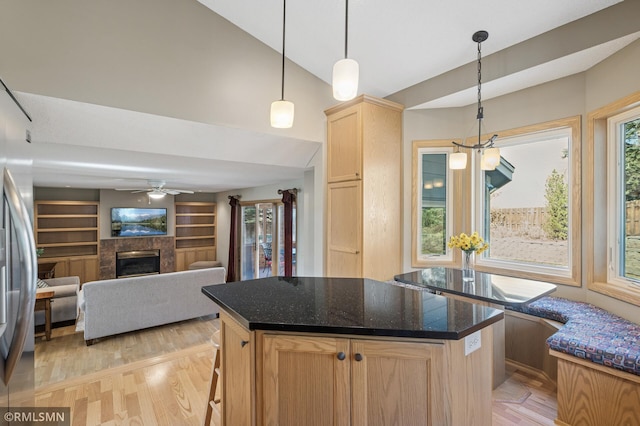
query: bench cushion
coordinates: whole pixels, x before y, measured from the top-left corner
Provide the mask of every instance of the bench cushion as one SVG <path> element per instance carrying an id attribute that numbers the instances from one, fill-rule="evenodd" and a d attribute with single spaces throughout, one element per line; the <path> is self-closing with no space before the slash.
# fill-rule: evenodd
<path id="1" fill-rule="evenodd" d="M 565 323 L 564 327 L 547 339 L 547 344 L 551 349 L 591 361 L 598 364 L 640 375 L 640 325 L 622 318 L 607 311 L 590 304 L 556 297 L 545 297 L 515 310 L 528 314 Z"/>

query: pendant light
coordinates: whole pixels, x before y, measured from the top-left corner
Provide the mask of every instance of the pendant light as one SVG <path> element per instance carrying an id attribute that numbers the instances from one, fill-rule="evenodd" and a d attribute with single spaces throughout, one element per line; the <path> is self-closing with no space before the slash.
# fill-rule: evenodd
<path id="1" fill-rule="evenodd" d="M 357 61 L 348 58 L 348 10 L 349 0 L 345 0 L 346 9 L 345 16 L 345 57 L 334 64 L 333 69 L 333 78 L 332 83 L 333 91 L 333 95 L 336 100 L 343 101 L 351 100 L 356 97 L 358 89 L 359 71 L 359 65 Z"/>
<path id="2" fill-rule="evenodd" d="M 489 35 L 487 31 L 478 31 L 472 35 L 472 40 L 477 43 L 477 74 L 478 78 L 477 93 L 477 97 L 478 101 L 477 105 L 478 135 L 477 143 L 469 147 L 463 143 L 452 142 L 457 148 L 456 152 L 449 156 L 449 169 L 465 169 L 467 164 L 467 156 L 466 152 L 460 152 L 460 148 L 475 150 L 482 154 L 481 161 L 481 170 L 493 170 L 500 164 L 500 153 L 499 149 L 493 145 L 498 135 L 494 134 L 490 139 L 483 143 L 481 143 L 483 112 L 481 92 L 481 43 L 487 39 Z"/>
<path id="3" fill-rule="evenodd" d="M 275 128 L 292 128 L 294 117 L 294 106 L 293 102 L 284 99 L 285 62 L 285 45 L 286 11 L 286 0 L 283 0 L 283 31 L 282 62 L 281 99 L 273 102 L 272 101 L 270 117 L 271 122 L 271 126 Z"/>

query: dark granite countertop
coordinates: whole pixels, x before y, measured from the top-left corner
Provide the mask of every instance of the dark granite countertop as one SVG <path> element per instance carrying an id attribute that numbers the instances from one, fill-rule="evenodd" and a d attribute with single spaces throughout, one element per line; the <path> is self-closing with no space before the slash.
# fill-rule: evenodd
<path id="1" fill-rule="evenodd" d="M 555 291 L 557 287 L 552 284 L 534 280 L 518 278 L 501 275 L 472 271 L 473 280 L 463 281 L 463 274 L 461 270 L 441 267 L 435 267 L 394 276 L 395 280 L 407 284 L 427 288 L 433 291 L 455 294 L 478 300 L 511 307 L 517 307 L 538 299 Z"/>
<path id="2" fill-rule="evenodd" d="M 201 290 L 242 325 L 251 330 L 268 330 L 425 338 L 457 340 L 500 320 L 505 316 L 501 310 L 439 296 L 426 291 L 418 290 L 367 279 L 351 278 L 291 277 L 270 277 L 262 279 L 206 286 Z"/>

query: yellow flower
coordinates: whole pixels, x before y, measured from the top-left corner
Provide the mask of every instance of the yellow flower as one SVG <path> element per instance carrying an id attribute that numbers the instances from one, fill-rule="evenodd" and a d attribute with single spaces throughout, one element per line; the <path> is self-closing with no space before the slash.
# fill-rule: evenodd
<path id="1" fill-rule="evenodd" d="M 475 231 L 469 235 L 465 233 L 461 233 L 460 235 L 456 236 L 451 236 L 447 246 L 450 248 L 460 248 L 461 250 L 469 252 L 470 251 L 476 252 L 480 254 L 487 250 L 490 244 L 485 243 L 484 239 L 479 235 L 477 231 Z"/>

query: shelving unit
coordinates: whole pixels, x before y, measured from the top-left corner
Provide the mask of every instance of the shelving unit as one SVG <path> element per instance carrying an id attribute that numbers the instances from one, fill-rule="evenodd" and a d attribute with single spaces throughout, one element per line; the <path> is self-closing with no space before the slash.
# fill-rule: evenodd
<path id="1" fill-rule="evenodd" d="M 190 264 L 196 261 L 211 260 L 216 260 L 216 204 L 204 202 L 175 202 L 175 238 L 176 260 L 176 271 L 186 270 Z"/>
<path id="2" fill-rule="evenodd" d="M 79 276 L 82 283 L 96 279 L 98 275 L 99 231 L 99 203 L 94 201 L 35 201 L 35 222 L 34 231 L 37 248 L 45 249 L 39 259 L 39 263 L 55 263 L 55 277 L 75 275 Z"/>

